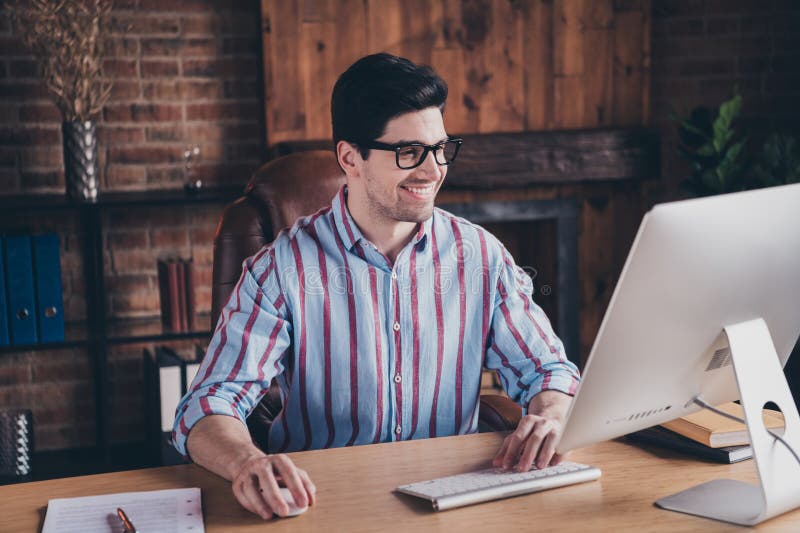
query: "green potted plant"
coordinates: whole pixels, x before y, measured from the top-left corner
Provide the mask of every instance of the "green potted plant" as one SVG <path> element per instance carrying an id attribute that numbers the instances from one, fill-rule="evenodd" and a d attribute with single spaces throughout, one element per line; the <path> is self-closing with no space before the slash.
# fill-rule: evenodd
<path id="1" fill-rule="evenodd" d="M 677 153 L 691 163 L 692 175 L 681 184 L 687 191 L 696 196 L 703 196 L 747 190 L 792 183 L 800 182 L 800 146 L 793 137 L 780 133 L 770 133 L 759 150 L 748 150 L 749 135 L 742 132 L 738 121 L 742 108 L 742 97 L 737 94 L 730 99 L 722 103 L 717 111 L 704 107 L 695 108 L 689 116 L 684 117 L 673 113 L 672 119 L 677 123 L 680 142 Z"/>

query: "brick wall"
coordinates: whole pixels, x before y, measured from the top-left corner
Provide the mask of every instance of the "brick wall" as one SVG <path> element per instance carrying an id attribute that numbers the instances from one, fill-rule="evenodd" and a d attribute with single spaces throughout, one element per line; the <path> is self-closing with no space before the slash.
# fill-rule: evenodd
<path id="1" fill-rule="evenodd" d="M 652 124 L 662 133 L 662 181 L 651 190 L 651 203 L 679 195 L 679 182 L 689 176 L 691 171 L 687 164 L 676 156 L 677 136 L 675 125 L 668 118 L 673 107 L 683 115 L 699 105 L 717 108 L 721 102 L 731 97 L 736 85 L 743 97 L 743 122 L 758 137 L 775 130 L 792 132 L 800 139 L 800 4 L 797 0 L 653 0 L 652 91 Z"/>
<path id="2" fill-rule="evenodd" d="M 187 145 L 199 145 L 201 152 L 194 174 L 208 185 L 243 184 L 264 159 L 259 0 L 116 0 L 109 25 L 108 58 L 104 64 L 105 74 L 114 84 L 110 99 L 98 121 L 101 190 L 139 190 L 182 187 L 185 181 L 183 153 Z M 166 210 L 153 208 L 110 209 L 104 217 L 104 256 L 108 314 L 118 318 L 156 316 L 159 312 L 155 258 L 173 255 L 195 258 L 198 311 L 209 311 L 213 233 L 223 208 L 222 204 Z M 20 40 L 5 10 L 0 9 L 0 194 L 64 192 L 60 114 L 37 77 L 35 62 Z M 91 366 L 84 350 L 53 350 L 0 356 L 0 408 L 25 407 L 34 410 L 37 450 L 91 445 L 94 441 L 94 401 Z M 58 231 L 61 242 L 65 313 L 68 320 L 82 321 L 85 316 L 84 286 L 79 223 L 75 216 L 49 213 L 45 216 L 0 216 L 0 230 Z M 134 441 L 143 430 L 141 353 L 147 345 L 131 345 L 117 348 L 109 355 L 113 418 L 112 435 L 115 441 Z M 176 345 L 188 351 L 191 345 Z"/>

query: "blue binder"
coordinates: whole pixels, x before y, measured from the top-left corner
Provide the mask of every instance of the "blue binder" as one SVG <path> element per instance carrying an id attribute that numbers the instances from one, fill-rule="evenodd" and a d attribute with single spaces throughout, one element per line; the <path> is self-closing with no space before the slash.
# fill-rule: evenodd
<path id="1" fill-rule="evenodd" d="M 4 255 L 4 237 L 0 237 L 0 346 L 6 346 L 10 343 L 8 316 L 8 304 L 6 296 L 5 258 Z"/>
<path id="2" fill-rule="evenodd" d="M 11 344 L 16 345 L 37 344 L 37 326 L 34 293 L 33 270 L 31 247 L 31 240 L 29 236 L 7 236 L 5 242 L 7 291 L 11 340 Z"/>
<path id="3" fill-rule="evenodd" d="M 36 290 L 37 318 L 39 329 L 39 338 L 41 343 L 58 342 L 63 341 L 65 336 L 59 246 L 59 239 L 56 233 L 33 236 L 33 253 L 34 273 Z"/>

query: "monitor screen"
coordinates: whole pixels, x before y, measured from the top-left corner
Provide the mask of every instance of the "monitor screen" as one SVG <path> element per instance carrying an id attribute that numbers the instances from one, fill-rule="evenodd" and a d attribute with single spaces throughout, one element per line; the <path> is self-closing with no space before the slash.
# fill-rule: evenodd
<path id="1" fill-rule="evenodd" d="M 616 287 L 584 369 L 582 382 L 572 404 L 558 451 L 563 452 L 653 426 L 698 410 L 691 400 L 699 395 L 712 406 L 740 398 L 724 327 L 759 319 L 765 322 L 781 366 L 785 364 L 800 335 L 800 184 L 657 205 L 644 217 Z"/>

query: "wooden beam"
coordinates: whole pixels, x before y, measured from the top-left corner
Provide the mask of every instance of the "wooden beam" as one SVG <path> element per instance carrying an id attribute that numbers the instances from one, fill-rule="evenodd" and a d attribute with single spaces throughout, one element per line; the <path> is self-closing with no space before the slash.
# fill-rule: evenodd
<path id="1" fill-rule="evenodd" d="M 464 142 L 457 161 L 449 170 L 444 187 L 448 189 L 469 189 L 478 190 L 504 188 L 515 188 L 537 185 L 648 179 L 658 177 L 660 170 L 660 144 L 657 132 L 643 128 L 604 128 L 591 130 L 473 134 L 463 136 Z M 280 143 L 272 148 L 272 158 L 299 151 L 332 148 L 331 140 L 318 140 Z"/>

